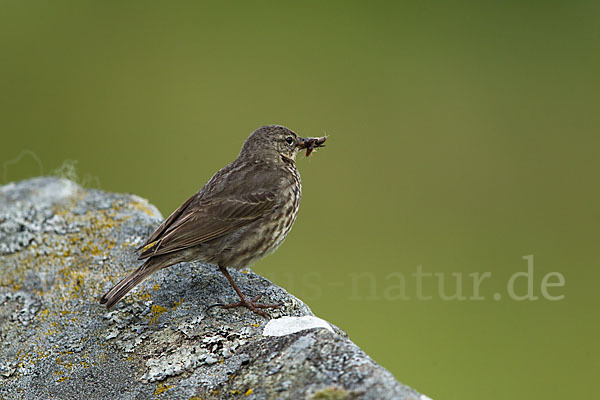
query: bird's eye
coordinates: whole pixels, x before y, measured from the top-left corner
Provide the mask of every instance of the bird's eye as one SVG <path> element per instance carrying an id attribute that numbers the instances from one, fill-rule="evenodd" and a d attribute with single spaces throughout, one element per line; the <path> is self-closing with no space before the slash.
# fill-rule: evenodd
<path id="1" fill-rule="evenodd" d="M 293 137 L 289 136 L 287 137 L 286 137 L 285 141 L 290 145 L 294 143 L 294 141 Z"/>

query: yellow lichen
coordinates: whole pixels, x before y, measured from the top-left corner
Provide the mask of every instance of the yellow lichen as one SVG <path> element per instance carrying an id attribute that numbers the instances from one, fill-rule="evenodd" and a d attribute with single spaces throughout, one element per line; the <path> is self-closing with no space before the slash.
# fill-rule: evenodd
<path id="1" fill-rule="evenodd" d="M 152 305 L 151 310 L 151 314 L 150 323 L 155 325 L 159 318 L 163 313 L 167 311 L 168 310 L 164 307 L 159 305 Z"/>
<path id="2" fill-rule="evenodd" d="M 139 298 L 143 300 L 149 300 L 151 296 L 150 295 L 148 292 L 143 292 L 139 294 Z"/>
<path id="3" fill-rule="evenodd" d="M 144 212 L 150 216 L 156 216 L 155 214 L 145 203 L 141 202 L 138 201 L 138 202 L 133 203 L 133 206 L 138 209 Z"/>
<path id="4" fill-rule="evenodd" d="M 172 388 L 172 385 L 167 384 L 163 383 L 159 383 L 156 390 L 155 390 L 154 394 L 157 395 L 161 394 L 161 393 L 165 392 L 171 388 Z"/>

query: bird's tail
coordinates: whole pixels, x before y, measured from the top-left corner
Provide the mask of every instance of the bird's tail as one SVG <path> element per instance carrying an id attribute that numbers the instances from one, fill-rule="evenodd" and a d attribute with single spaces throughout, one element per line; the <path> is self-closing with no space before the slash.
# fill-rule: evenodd
<path id="1" fill-rule="evenodd" d="M 129 292 L 136 286 L 152 274 L 165 266 L 156 259 L 150 258 L 146 262 L 135 270 L 129 275 L 123 279 L 105 294 L 100 300 L 100 304 L 106 304 L 106 308 L 109 309 L 117 303 Z"/>

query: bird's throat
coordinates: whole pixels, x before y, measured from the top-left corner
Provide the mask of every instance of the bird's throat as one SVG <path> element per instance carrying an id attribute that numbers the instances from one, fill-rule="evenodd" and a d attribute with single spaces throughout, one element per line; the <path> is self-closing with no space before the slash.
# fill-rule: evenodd
<path id="1" fill-rule="evenodd" d="M 284 163 L 295 165 L 295 160 L 283 154 L 281 154 L 281 158 Z"/>

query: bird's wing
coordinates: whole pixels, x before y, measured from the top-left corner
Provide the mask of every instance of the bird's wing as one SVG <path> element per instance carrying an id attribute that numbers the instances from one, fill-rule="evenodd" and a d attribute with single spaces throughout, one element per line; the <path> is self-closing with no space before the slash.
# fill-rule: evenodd
<path id="1" fill-rule="evenodd" d="M 157 241 L 162 234 L 185 212 L 189 205 L 193 202 L 196 197 L 196 194 L 192 196 L 179 207 L 165 220 L 161 224 L 152 234 L 147 240 L 147 241 L 135 250 L 139 251 L 152 243 Z"/>
<path id="2" fill-rule="evenodd" d="M 189 200 L 171 215 L 154 233 L 142 249 L 138 259 L 143 259 L 182 250 L 223 236 L 269 213 L 275 205 L 275 193 L 271 191 L 266 191 L 258 193 L 248 194 L 239 197 L 223 199 Z"/>

